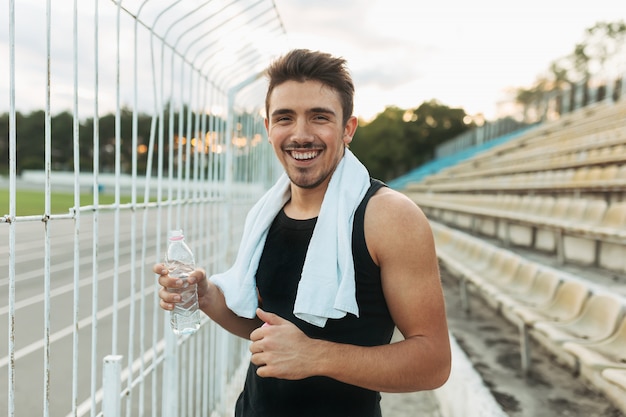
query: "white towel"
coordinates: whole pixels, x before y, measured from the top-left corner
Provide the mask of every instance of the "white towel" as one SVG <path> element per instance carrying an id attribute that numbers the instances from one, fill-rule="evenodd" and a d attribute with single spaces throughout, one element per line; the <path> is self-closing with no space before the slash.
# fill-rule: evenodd
<path id="1" fill-rule="evenodd" d="M 359 315 L 356 297 L 355 275 L 352 253 L 352 231 L 354 214 L 370 185 L 370 178 L 367 170 L 347 148 L 345 154 L 331 177 L 307 252 L 294 306 L 294 316 L 319 327 L 324 327 L 328 318 L 342 318 L 348 313 Z M 234 265 L 225 272 L 211 276 L 210 280 L 224 293 L 227 306 L 240 317 L 254 318 L 258 302 L 255 276 L 269 228 L 276 215 L 290 198 L 290 181 L 284 173 L 276 183 L 255 205 L 249 212 L 245 222 L 241 244 Z"/>

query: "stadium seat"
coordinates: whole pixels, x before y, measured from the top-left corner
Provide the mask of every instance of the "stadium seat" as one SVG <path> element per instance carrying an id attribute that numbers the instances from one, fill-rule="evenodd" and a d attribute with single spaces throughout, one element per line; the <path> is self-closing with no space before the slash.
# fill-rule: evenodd
<path id="1" fill-rule="evenodd" d="M 539 268 L 536 275 L 533 280 L 532 285 L 522 292 L 509 292 L 500 294 L 498 297 L 502 309 L 514 304 L 522 304 L 528 306 L 539 306 L 547 303 L 554 298 L 557 288 L 560 284 L 562 279 L 557 272 L 551 269 L 543 268 Z"/>
<path id="2" fill-rule="evenodd" d="M 535 236 L 535 249 L 552 253 L 556 251 L 557 240 L 558 236 L 554 230 L 545 228 L 538 227 Z M 545 218 L 546 223 L 553 219 L 561 219 L 565 218 L 574 200 L 572 197 L 558 197 L 549 213 Z"/>
<path id="3" fill-rule="evenodd" d="M 607 238 L 599 239 L 599 256 L 598 263 L 600 267 L 610 270 L 620 272 L 626 272 L 626 244 L 620 243 Z M 601 221 L 593 230 L 597 233 L 609 236 L 620 234 L 626 237 L 626 200 L 619 202 L 615 202 L 610 204 Z"/>
<path id="4" fill-rule="evenodd" d="M 517 255 L 507 250 L 501 250 L 503 249 L 497 251 L 492 260 L 491 267 L 481 272 L 482 276 L 485 281 L 485 287 L 496 286 L 499 290 L 513 281 L 521 262 L 521 258 Z"/>
<path id="5" fill-rule="evenodd" d="M 565 234 L 563 240 L 564 257 L 566 261 L 571 261 L 585 265 L 593 265 L 596 261 L 596 240 L 584 237 L 567 235 L 567 229 L 573 229 L 577 235 L 578 230 L 583 231 L 600 223 L 607 208 L 607 203 L 603 200 L 594 200 L 589 200 L 579 218 L 567 218 L 565 225 Z"/>
<path id="6" fill-rule="evenodd" d="M 559 361 L 574 369 L 576 365 L 576 359 L 573 355 L 562 348 L 565 342 L 575 341 L 597 342 L 612 335 L 622 318 L 624 309 L 623 300 L 610 294 L 593 293 L 585 305 L 581 314 L 571 321 L 563 322 L 540 321 L 535 323 L 530 331 L 533 337 L 554 354 Z"/>
<path id="7" fill-rule="evenodd" d="M 616 177 L 616 179 L 623 181 L 626 180 L 626 163 L 619 166 L 618 171 Z"/>
<path id="8" fill-rule="evenodd" d="M 576 169 L 572 178 L 570 182 L 566 184 L 568 188 L 575 188 L 587 185 L 590 171 L 590 167 L 585 165 Z"/>
<path id="9" fill-rule="evenodd" d="M 522 224 L 510 223 L 508 233 L 509 240 L 512 244 L 525 247 L 531 246 L 533 242 L 533 227 L 526 224 Z M 525 196 L 523 201 L 518 210 L 518 214 L 524 218 L 528 217 L 537 216 L 540 210 L 542 201 L 542 197 L 538 196 Z"/>
<path id="10" fill-rule="evenodd" d="M 544 304 L 535 306 L 528 306 L 521 303 L 509 305 L 504 313 L 512 322 L 518 319 L 524 322 L 527 326 L 531 326 L 540 321 L 545 321 L 564 322 L 575 319 L 581 312 L 585 303 L 590 295 L 590 290 L 588 285 L 582 281 L 571 279 L 563 282 L 557 289 L 553 299 Z"/>
<path id="11" fill-rule="evenodd" d="M 539 268 L 538 264 L 528 261 L 522 261 L 519 266 L 514 276 L 496 293 L 492 295 L 500 301 L 500 303 L 505 302 L 517 297 L 523 298 L 526 294 L 530 293 L 536 278 L 538 274 Z"/>
<path id="12" fill-rule="evenodd" d="M 617 164 L 612 164 L 606 166 L 602 168 L 602 172 L 599 181 L 606 183 L 612 181 L 617 178 L 619 170 L 619 168 Z"/>
<path id="13" fill-rule="evenodd" d="M 483 280 L 478 284 L 478 288 L 484 300 L 493 308 L 498 310 L 500 302 L 496 295 L 501 293 L 503 288 L 510 284 L 514 279 L 522 261 L 519 256 L 511 252 L 504 250 L 499 250 L 492 259 L 492 267 L 486 269 L 480 272 Z"/>
<path id="14" fill-rule="evenodd" d="M 606 368 L 620 368 L 626 370 L 626 316 L 621 321 L 621 323 L 615 333 L 606 339 L 593 343 L 566 342 L 562 347 L 567 351 L 571 353 L 577 358 L 578 364 L 578 369 L 582 376 L 593 382 L 596 382 L 600 372 Z"/>
<path id="15" fill-rule="evenodd" d="M 619 407 L 624 414 L 626 414 L 626 369 L 607 368 L 602 371 L 601 375 L 605 383 L 601 385 L 601 390 L 615 405 Z"/>

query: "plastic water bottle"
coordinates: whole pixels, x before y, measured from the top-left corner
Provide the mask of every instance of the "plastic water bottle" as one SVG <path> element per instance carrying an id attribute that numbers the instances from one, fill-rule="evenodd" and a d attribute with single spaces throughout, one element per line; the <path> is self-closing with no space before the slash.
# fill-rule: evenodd
<path id="1" fill-rule="evenodd" d="M 181 300 L 170 313 L 170 321 L 173 332 L 178 335 L 194 334 L 200 326 L 200 312 L 198 308 L 197 285 L 189 285 L 187 282 L 187 277 L 195 268 L 195 262 L 193 253 L 185 242 L 182 230 L 174 230 L 169 232 L 169 242 L 166 254 L 165 263 L 168 269 L 170 277 L 182 279 L 183 283 L 183 287 L 175 289 L 171 288 L 167 289 L 171 292 L 180 294 Z"/>

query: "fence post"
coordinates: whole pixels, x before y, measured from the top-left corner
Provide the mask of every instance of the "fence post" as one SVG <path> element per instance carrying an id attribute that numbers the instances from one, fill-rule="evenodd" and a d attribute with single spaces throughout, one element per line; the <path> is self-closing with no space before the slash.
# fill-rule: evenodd
<path id="1" fill-rule="evenodd" d="M 162 417 L 176 417 L 178 412 L 180 385 L 178 347 L 178 341 L 176 336 L 171 330 L 169 322 L 169 313 L 166 313 L 168 318 L 165 321 L 165 332 L 164 336 L 165 340 L 165 345 L 162 390 Z"/>
<path id="2" fill-rule="evenodd" d="M 103 360 L 103 388 L 102 411 L 104 417 L 119 417 L 121 414 L 121 367 L 122 355 L 108 355 Z"/>

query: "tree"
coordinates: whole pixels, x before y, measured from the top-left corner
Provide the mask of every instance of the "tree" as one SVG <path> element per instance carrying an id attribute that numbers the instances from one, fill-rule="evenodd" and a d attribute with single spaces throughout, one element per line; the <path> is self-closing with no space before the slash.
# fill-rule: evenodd
<path id="1" fill-rule="evenodd" d="M 614 22 L 599 22 L 584 31 L 583 40 L 575 45 L 573 51 L 564 57 L 554 60 L 551 64 L 545 75 L 539 76 L 534 85 L 529 88 L 517 88 L 516 100 L 523 108 L 525 120 L 536 121 L 545 111 L 545 104 L 554 90 L 567 90 L 574 91 L 577 86 L 585 86 L 583 104 L 588 103 L 587 86 L 590 80 L 594 79 L 598 82 L 612 82 L 622 75 L 617 71 L 622 71 L 626 64 L 626 23 L 622 20 Z"/>
<path id="2" fill-rule="evenodd" d="M 471 125 L 463 123 L 467 113 L 462 109 L 455 109 L 441 104 L 434 100 L 422 103 L 418 108 L 406 110 L 396 107 L 388 107 L 371 122 L 367 124 L 361 122 L 351 146 L 351 148 L 369 170 L 371 175 L 386 181 L 397 177 L 405 173 L 431 159 L 437 146 L 469 129 Z"/>

